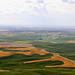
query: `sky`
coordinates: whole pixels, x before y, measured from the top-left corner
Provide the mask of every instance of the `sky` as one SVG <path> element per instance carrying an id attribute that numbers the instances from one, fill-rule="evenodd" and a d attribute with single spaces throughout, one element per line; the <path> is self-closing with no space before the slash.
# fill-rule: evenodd
<path id="1" fill-rule="evenodd" d="M 0 25 L 7 26 L 17 26 L 32 27 L 64 27 L 75 28 L 75 0 L 0 0 Z"/>

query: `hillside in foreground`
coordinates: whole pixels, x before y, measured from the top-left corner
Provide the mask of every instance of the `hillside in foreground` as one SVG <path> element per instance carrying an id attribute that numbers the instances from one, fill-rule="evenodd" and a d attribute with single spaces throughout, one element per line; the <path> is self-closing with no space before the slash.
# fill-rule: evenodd
<path id="1" fill-rule="evenodd" d="M 48 29 L 41 29 L 37 28 L 39 29 L 29 28 L 31 29 L 25 28 L 7 28 L 1 29 L 0 27 L 0 75 L 74 75 L 75 73 L 75 31 L 71 30 L 67 30 L 55 29 L 56 30 Z"/>
<path id="2" fill-rule="evenodd" d="M 0 74 L 3 75 L 9 75 L 7 74 L 12 75 L 26 75 L 24 74 L 31 75 L 46 75 L 44 74 L 51 75 L 49 74 L 56 75 L 54 74 L 61 75 L 73 75 L 75 73 L 74 68 L 75 70 L 75 62 L 61 56 L 56 53 L 51 52 L 47 51 L 44 49 L 39 48 L 35 47 L 31 44 L 18 44 L 6 42 L 2 42 L 4 43 L 0 43 Z M 63 69 L 64 67 L 64 71 Z M 69 73 L 68 71 L 69 69 Z"/>

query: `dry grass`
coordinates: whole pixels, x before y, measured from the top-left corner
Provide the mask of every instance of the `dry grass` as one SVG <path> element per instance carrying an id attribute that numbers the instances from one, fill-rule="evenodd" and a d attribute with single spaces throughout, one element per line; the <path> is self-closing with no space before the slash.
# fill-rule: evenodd
<path id="1" fill-rule="evenodd" d="M 13 50 L 11 51 L 15 50 L 19 50 L 20 52 L 6 52 L 0 51 L 0 57 L 9 56 L 15 54 L 21 54 L 28 55 L 29 56 L 34 54 L 45 55 L 49 53 L 50 52 L 42 51 L 41 49 L 34 47 L 21 48 L 13 48 L 13 46 L 3 46 L 5 47 L 2 46 L 1 48 L 5 48 L 5 50 Z M 23 51 L 27 51 L 28 49 L 28 52 L 22 52 Z M 10 48 L 9 49 L 9 47 L 10 47 Z"/>
<path id="2" fill-rule="evenodd" d="M 0 70 L 0 72 L 9 72 L 11 70 Z"/>
<path id="3" fill-rule="evenodd" d="M 71 40 L 69 41 L 67 42 L 69 43 L 75 43 L 75 40 Z"/>
<path id="4" fill-rule="evenodd" d="M 9 56 L 15 54 L 12 52 L 0 52 L 0 57 Z"/>
<path id="5" fill-rule="evenodd" d="M 58 55 L 54 53 L 51 54 L 55 55 L 51 58 L 49 59 L 38 60 L 32 61 L 24 62 L 25 64 L 28 63 L 40 62 L 47 61 L 63 61 L 65 63 L 62 65 L 50 66 L 44 66 L 48 68 L 51 67 L 75 67 L 75 65 L 69 60 Z"/>
<path id="6" fill-rule="evenodd" d="M 27 53 L 31 55 L 32 54 L 34 54 L 45 55 L 49 53 L 41 50 L 41 49 L 34 47 L 29 47 L 27 48 L 15 48 L 17 49 L 13 48 L 6 48 L 6 50 L 14 50 L 27 51 L 28 49 L 29 52 Z M 24 53 L 25 55 L 25 52 Z M 32 53 L 30 53 L 30 52 L 31 52 Z"/>
<path id="7" fill-rule="evenodd" d="M 59 66 L 58 65 L 54 66 L 46 66 L 44 67 L 75 67 L 75 65 L 68 59 L 62 57 L 54 53 L 51 54 L 55 55 L 49 60 L 56 61 L 54 60 L 63 61 L 65 63 L 63 65 L 59 65 Z"/>
<path id="8" fill-rule="evenodd" d="M 40 62 L 46 61 L 50 61 L 50 59 L 44 59 L 40 60 L 36 60 L 32 61 L 24 62 L 25 64 L 28 63 Z"/>

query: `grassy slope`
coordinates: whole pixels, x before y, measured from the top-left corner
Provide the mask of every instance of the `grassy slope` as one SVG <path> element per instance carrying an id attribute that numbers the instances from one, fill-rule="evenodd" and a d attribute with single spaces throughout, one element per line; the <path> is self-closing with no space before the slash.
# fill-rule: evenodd
<path id="1" fill-rule="evenodd" d="M 26 61 L 38 59 L 42 59 L 42 57 L 38 57 L 37 59 L 34 55 L 34 59 L 33 57 L 29 57 L 18 55 L 17 57 L 16 55 L 12 57 L 10 55 L 10 57 L 6 59 L 6 56 L 5 59 L 1 58 L 0 59 L 0 69 L 4 69 L 8 70 L 7 69 L 11 71 L 9 72 L 0 72 L 0 75 L 74 75 L 75 73 L 75 68 L 47 68 L 43 67 L 47 64 L 47 65 L 51 63 L 51 65 L 54 64 L 53 65 L 57 63 L 58 63 L 58 64 L 62 62 L 52 62 L 52 63 L 50 62 L 35 63 L 33 64 L 24 64 L 19 62 L 24 61 Z M 71 59 L 75 60 L 75 49 L 74 51 L 75 47 L 75 44 L 54 44 L 48 43 L 48 42 L 53 41 L 57 42 L 62 43 L 66 42 L 70 40 L 75 40 L 75 37 L 70 38 L 72 37 L 65 38 L 67 37 L 64 38 L 64 37 L 53 39 L 51 38 L 54 36 L 48 35 L 50 36 L 44 35 L 35 35 L 37 34 L 33 35 L 27 34 L 28 35 L 13 36 L 8 36 L 10 37 L 6 36 L 3 36 L 3 34 L 0 38 L 1 40 L 0 42 L 11 41 L 9 42 L 20 43 L 24 43 L 22 44 L 29 43 L 31 41 L 40 41 L 36 43 L 34 43 L 34 46 L 45 49 L 46 50 L 52 52 L 58 53 L 63 56 Z M 71 34 L 67 34 L 73 36 L 75 36 L 75 32 L 73 35 Z M 41 38 L 42 36 L 43 40 L 39 40 L 39 38 Z M 49 56 L 48 57 L 44 57 L 44 58 L 48 58 Z M 44 41 L 49 41 L 47 42 L 47 43 Z M 39 42 L 42 41 L 44 42 Z"/>
<path id="2" fill-rule="evenodd" d="M 0 74 L 3 75 L 74 75 L 74 73 L 70 71 L 66 70 L 67 71 L 63 70 L 63 71 L 65 71 L 65 73 L 60 71 L 49 69 L 24 69 L 20 70 L 22 69 L 18 69 L 15 71 L 5 72 L 1 72 Z M 59 68 L 59 70 L 60 70 L 60 69 Z M 68 72 L 68 73 L 67 74 L 67 72 Z M 69 74 L 69 72 L 70 72 L 70 73 Z"/>
<path id="3" fill-rule="evenodd" d="M 65 69 L 61 68 L 45 68 L 45 65 L 59 65 L 64 63 L 60 61 L 48 61 L 36 63 L 28 64 L 24 64 L 20 62 L 17 61 L 23 58 L 27 58 L 25 56 L 21 55 L 14 55 L 12 58 L 12 56 L 0 58 L 1 62 L 0 60 L 0 69 L 3 70 L 3 69 L 6 70 L 11 70 L 8 72 L 0 72 L 0 75 L 51 75 L 49 74 L 54 75 L 74 75 L 75 72 L 71 70 L 74 70 L 74 68 L 63 68 Z"/>
<path id="4" fill-rule="evenodd" d="M 11 70 L 8 72 L 0 72 L 1 75 L 9 75 L 7 74 L 12 75 L 25 75 L 23 74 L 32 75 L 43 75 L 48 74 L 46 75 L 53 74 L 54 74 L 54 71 L 53 72 L 46 68 L 45 69 L 45 65 L 59 65 L 64 63 L 60 61 L 48 61 L 35 63 L 29 64 L 25 64 L 21 63 L 24 62 L 21 60 L 28 61 L 34 60 L 38 58 L 40 59 L 43 58 L 48 58 L 46 56 L 42 57 L 38 55 L 34 55 L 30 57 L 31 56 L 19 55 L 21 54 L 15 55 L 17 54 L 11 56 L 5 57 L 0 57 L 0 69 L 3 70 L 3 69 L 6 70 Z M 55 73 L 60 74 L 64 74 L 60 72 L 60 73 L 55 72 Z"/>
<path id="5" fill-rule="evenodd" d="M 42 48 L 50 52 L 58 53 L 63 56 L 73 60 L 75 60 L 75 44 L 69 44 L 67 43 L 63 44 L 65 43 L 61 44 L 56 43 L 58 44 L 47 43 L 37 42 L 33 44 L 36 48 L 37 47 Z"/>
<path id="6" fill-rule="evenodd" d="M 17 54 L 11 56 L 5 57 L 0 57 L 0 69 L 3 70 L 1 69 L 7 70 L 11 70 L 8 72 L 0 72 L 1 75 L 9 75 L 7 74 L 12 75 L 51 75 L 49 74 L 54 75 L 74 75 L 75 71 L 74 70 L 75 68 L 45 68 L 46 65 L 59 65 L 64 63 L 60 61 L 48 61 L 36 63 L 28 64 L 24 64 L 21 62 L 25 61 L 29 61 L 38 59 L 42 59 L 51 58 L 49 57 L 53 55 L 49 55 L 43 56 L 44 57 L 37 55 L 29 56 L 21 55 L 22 54 L 15 55 Z M 50 46 L 50 48 L 53 48 L 53 46 Z M 41 42 L 40 44 L 42 44 Z M 43 48 L 45 48 L 44 46 Z"/>

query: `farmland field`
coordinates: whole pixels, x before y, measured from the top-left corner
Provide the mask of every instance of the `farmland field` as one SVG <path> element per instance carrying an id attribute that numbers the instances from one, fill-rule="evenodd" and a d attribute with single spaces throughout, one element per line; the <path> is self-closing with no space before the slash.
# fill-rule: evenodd
<path id="1" fill-rule="evenodd" d="M 20 28 L 22 29 L 17 29 L 11 28 L 13 29 L 8 29 L 8 31 L 0 31 L 0 75 L 74 75 L 75 73 L 75 63 L 74 65 L 75 61 L 75 32 L 70 31 L 66 31 L 62 30 L 63 31 L 57 30 L 53 31 L 55 30 L 43 29 L 24 29 Z M 70 61 L 70 60 L 74 61 L 74 63 Z M 65 59 L 65 63 L 64 61 Z"/>

